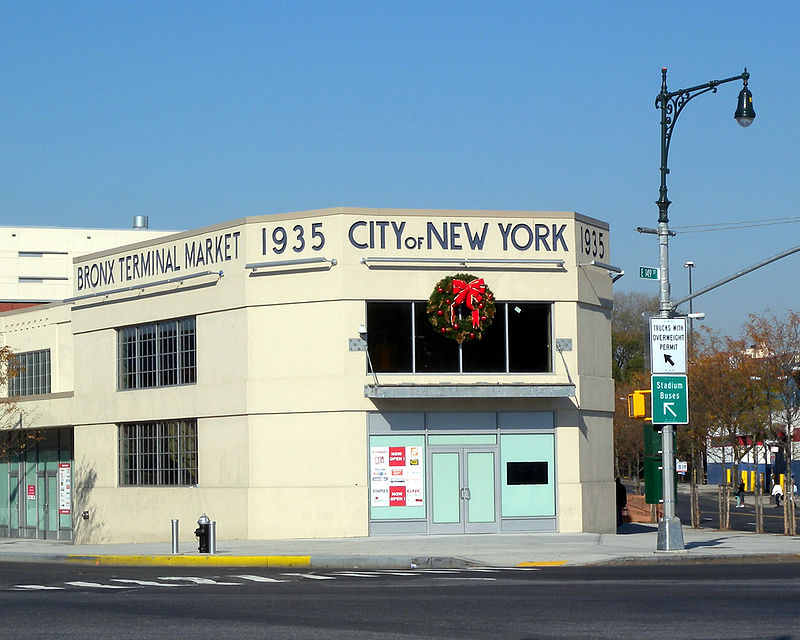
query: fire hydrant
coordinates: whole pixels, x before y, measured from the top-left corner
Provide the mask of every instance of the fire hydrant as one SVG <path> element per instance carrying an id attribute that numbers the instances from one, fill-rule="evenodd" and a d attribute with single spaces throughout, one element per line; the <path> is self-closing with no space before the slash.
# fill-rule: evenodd
<path id="1" fill-rule="evenodd" d="M 195 535 L 198 539 L 198 551 L 201 553 L 210 553 L 210 520 L 205 513 L 197 520 L 198 528 L 194 531 Z"/>

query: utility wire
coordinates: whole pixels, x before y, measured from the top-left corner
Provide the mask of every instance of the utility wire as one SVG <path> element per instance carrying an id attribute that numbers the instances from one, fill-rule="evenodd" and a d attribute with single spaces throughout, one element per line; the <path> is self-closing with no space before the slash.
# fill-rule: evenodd
<path id="1" fill-rule="evenodd" d="M 682 226 L 672 227 L 673 230 L 680 230 L 682 234 L 689 233 L 695 233 L 724 230 L 749 228 L 759 226 L 770 226 L 795 223 L 800 222 L 800 215 L 795 217 L 775 218 L 745 221 Z"/>

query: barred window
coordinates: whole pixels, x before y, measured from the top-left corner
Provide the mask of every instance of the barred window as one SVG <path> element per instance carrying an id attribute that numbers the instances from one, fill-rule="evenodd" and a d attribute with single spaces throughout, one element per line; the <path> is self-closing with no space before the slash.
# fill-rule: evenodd
<path id="1" fill-rule="evenodd" d="M 8 393 L 9 397 L 43 394 L 49 394 L 51 390 L 51 366 L 50 349 L 13 354 L 8 363 Z"/>
<path id="2" fill-rule="evenodd" d="M 126 327 L 118 330 L 118 386 L 120 390 L 182 385 L 196 382 L 196 338 L 195 317 Z"/>
<path id="3" fill-rule="evenodd" d="M 154 422 L 119 424 L 119 485 L 124 486 L 184 486 L 197 484 L 198 474 L 197 433 L 197 421 L 193 419 Z"/>

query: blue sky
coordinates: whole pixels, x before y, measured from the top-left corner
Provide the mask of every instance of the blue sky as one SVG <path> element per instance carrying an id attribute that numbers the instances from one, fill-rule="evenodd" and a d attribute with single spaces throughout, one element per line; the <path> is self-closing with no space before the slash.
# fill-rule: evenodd
<path id="1" fill-rule="evenodd" d="M 659 177 L 659 114 L 653 104 L 666 65 L 670 90 L 749 72 L 757 118 L 749 129 L 738 128 L 732 117 L 741 83 L 731 83 L 688 104 L 677 123 L 670 153 L 670 224 L 679 231 L 669 246 L 674 298 L 687 293 L 686 260 L 695 261 L 694 290 L 800 243 L 798 200 L 800 66 L 797 62 L 800 4 L 727 2 L 324 2 L 1 2 L 0 34 L 3 44 L 0 150 L 0 225 L 129 227 L 133 215 L 149 215 L 152 228 L 192 228 L 249 215 L 338 206 L 550 210 L 575 210 L 611 223 L 611 261 L 626 270 L 616 289 L 657 293 L 656 283 L 638 279 L 638 266 L 657 266 L 657 238 L 637 234 L 636 226 L 656 226 Z M 696 299 L 695 310 L 707 312 L 706 325 L 736 335 L 749 312 L 798 310 L 799 253 Z M 699 233 L 681 227 L 779 219 L 790 221 Z"/>

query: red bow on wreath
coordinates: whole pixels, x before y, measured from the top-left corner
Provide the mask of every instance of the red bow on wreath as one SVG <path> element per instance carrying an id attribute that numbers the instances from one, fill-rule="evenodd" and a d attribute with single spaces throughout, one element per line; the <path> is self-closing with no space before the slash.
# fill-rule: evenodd
<path id="1" fill-rule="evenodd" d="M 453 279 L 452 283 L 454 298 L 451 307 L 451 323 L 455 324 L 455 311 L 457 306 L 463 303 L 472 311 L 472 326 L 477 329 L 480 325 L 480 312 L 478 307 L 485 294 L 486 287 L 483 278 L 476 278 L 468 283 L 463 280 Z"/>

